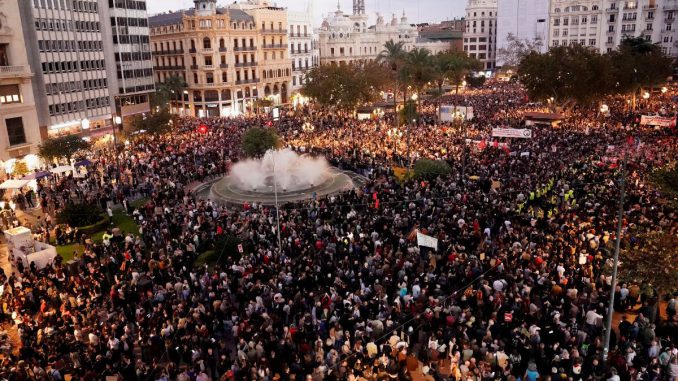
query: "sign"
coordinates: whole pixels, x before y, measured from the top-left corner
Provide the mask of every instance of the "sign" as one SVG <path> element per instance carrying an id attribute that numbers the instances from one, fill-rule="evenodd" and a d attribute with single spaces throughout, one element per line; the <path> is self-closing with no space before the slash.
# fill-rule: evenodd
<path id="1" fill-rule="evenodd" d="M 528 129 L 501 128 L 492 128 L 492 136 L 495 137 L 521 138 L 525 138 L 528 139 L 532 138 L 532 130 Z"/>
<path id="2" fill-rule="evenodd" d="M 673 127 L 677 124 L 675 118 L 669 117 L 654 116 L 646 115 L 642 115 L 640 123 L 642 125 L 647 125 L 663 127 Z"/>
<path id="3" fill-rule="evenodd" d="M 513 318 L 512 313 L 505 313 L 504 316 L 504 321 L 507 322 L 512 322 Z"/>
<path id="4" fill-rule="evenodd" d="M 417 232 L 417 242 L 418 246 L 421 246 L 433 248 L 435 250 L 437 250 L 438 243 L 438 239 L 435 238 L 421 233 Z"/>
<path id="5" fill-rule="evenodd" d="M 473 107 L 466 106 L 448 105 L 440 105 L 440 117 L 441 121 L 450 122 L 454 120 L 455 116 L 464 120 L 471 120 L 474 116 L 473 111 Z"/>
<path id="6" fill-rule="evenodd" d="M 238 250 L 238 252 L 242 254 L 244 251 L 243 245 L 242 244 L 238 244 L 237 246 Z"/>

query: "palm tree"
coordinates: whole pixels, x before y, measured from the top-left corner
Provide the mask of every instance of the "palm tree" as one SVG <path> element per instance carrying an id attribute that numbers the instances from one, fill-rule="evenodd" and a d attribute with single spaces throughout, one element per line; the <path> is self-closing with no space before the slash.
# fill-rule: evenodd
<path id="1" fill-rule="evenodd" d="M 167 78 L 164 84 L 172 95 L 171 97 L 173 101 L 178 101 L 179 99 L 183 100 L 183 93 L 187 86 L 186 82 L 182 77 L 178 76 L 172 76 Z"/>
<path id="2" fill-rule="evenodd" d="M 413 88 L 419 93 L 433 77 L 432 64 L 432 56 L 429 50 L 424 48 L 414 48 L 406 55 L 405 64 Z"/>
<path id="3" fill-rule="evenodd" d="M 381 51 L 377 57 L 377 61 L 385 65 L 390 68 L 393 74 L 394 90 L 394 113 L 397 108 L 397 98 L 399 74 L 401 73 L 398 71 L 402 69 L 406 53 L 404 49 L 404 42 L 401 41 L 397 42 L 390 40 L 384 44 L 384 50 Z M 398 122 L 398 118 L 396 116 L 395 121 L 397 127 Z"/>

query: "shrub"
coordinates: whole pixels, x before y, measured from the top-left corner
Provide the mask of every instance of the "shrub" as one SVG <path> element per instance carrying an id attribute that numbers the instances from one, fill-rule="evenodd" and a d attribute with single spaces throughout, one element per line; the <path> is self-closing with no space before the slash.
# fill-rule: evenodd
<path id="1" fill-rule="evenodd" d="M 265 154 L 270 149 L 278 147 L 279 143 L 279 137 L 273 129 L 255 127 L 247 130 L 244 134 L 242 144 L 243 150 L 246 156 L 251 157 L 259 157 Z"/>
<path id="2" fill-rule="evenodd" d="M 67 224 L 73 227 L 82 227 L 92 225 L 102 221 L 106 218 L 102 209 L 102 208 L 94 204 L 69 204 L 57 214 L 57 222 L 63 224 Z"/>
<path id="3" fill-rule="evenodd" d="M 432 179 L 441 176 L 447 175 L 451 172 L 451 168 L 445 161 L 439 160 L 436 161 L 427 159 L 420 159 L 415 163 L 414 168 L 415 177 L 427 179 Z"/>

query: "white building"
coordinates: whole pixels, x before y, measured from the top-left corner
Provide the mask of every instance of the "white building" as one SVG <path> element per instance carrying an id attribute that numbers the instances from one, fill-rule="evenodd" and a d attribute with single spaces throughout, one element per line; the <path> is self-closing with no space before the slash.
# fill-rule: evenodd
<path id="1" fill-rule="evenodd" d="M 494 70 L 497 44 L 497 0 L 469 0 L 466 9 L 466 29 L 464 35 L 464 50 L 470 57 L 478 59 L 482 63 L 485 70 L 490 71 Z"/>
<path id="2" fill-rule="evenodd" d="M 20 0 L 20 12 L 30 65 L 35 75 L 33 84 L 37 113 L 40 126 L 45 127 L 49 136 L 84 132 L 89 129 L 94 130 L 110 125 L 112 112 L 106 66 L 106 57 L 103 44 L 104 36 L 97 0 L 61 1 L 32 1 Z"/>
<path id="3" fill-rule="evenodd" d="M 497 37 L 496 41 L 497 51 L 508 46 L 507 37 L 511 34 L 521 40 L 525 40 L 533 42 L 541 41 L 541 52 L 545 52 L 548 48 L 547 42 L 548 36 L 549 2 L 542 0 L 497 0 Z M 499 54 L 496 59 L 496 66 L 501 67 L 504 63 L 501 56 Z"/>
<path id="4" fill-rule="evenodd" d="M 20 19 L 16 16 L 19 12 L 19 4 L 25 0 L 7 0 L 0 3 L 0 160 L 5 161 L 12 158 L 19 158 L 36 151 L 41 140 L 40 127 L 36 113 L 32 84 L 33 74 L 30 68 Z"/>
<path id="5" fill-rule="evenodd" d="M 150 97 L 155 91 L 153 71 L 153 63 L 151 55 L 148 20 L 145 0 L 121 1 L 98 0 L 103 34 L 109 92 L 111 96 L 111 104 L 115 104 L 115 114 L 124 117 L 150 112 Z"/>
<path id="6" fill-rule="evenodd" d="M 433 54 L 449 50 L 450 44 L 443 41 L 434 41 L 420 38 L 417 28 L 409 23 L 405 12 L 399 20 L 394 14 L 390 22 L 386 23 L 382 16 L 378 15 L 375 25 L 368 26 L 368 17 L 365 13 L 364 0 L 354 0 L 353 11 L 351 15 L 344 14 L 338 6 L 337 10 L 324 19 L 318 33 L 319 39 L 320 60 L 321 64 L 344 64 L 352 62 L 374 60 L 384 48 L 384 44 L 388 41 L 403 42 L 405 51 L 410 51 L 416 47 L 427 49 Z"/>
<path id="7" fill-rule="evenodd" d="M 291 89 L 293 98 L 295 97 L 295 93 L 301 88 L 305 81 L 305 73 L 313 67 L 318 66 L 320 62 L 318 44 L 318 37 L 314 30 L 313 19 L 313 2 L 309 1 L 306 11 L 288 11 L 289 53 L 292 64 L 292 84 Z"/>
<path id="8" fill-rule="evenodd" d="M 606 0 L 551 0 L 549 16 L 550 29 L 548 42 L 549 46 L 558 46 L 579 44 L 589 46 L 603 53 L 614 50 L 625 37 L 642 37 L 654 43 L 658 43 L 666 54 L 673 56 L 678 56 L 678 49 L 675 20 L 678 15 L 678 0 L 648 0 L 628 1 Z"/>

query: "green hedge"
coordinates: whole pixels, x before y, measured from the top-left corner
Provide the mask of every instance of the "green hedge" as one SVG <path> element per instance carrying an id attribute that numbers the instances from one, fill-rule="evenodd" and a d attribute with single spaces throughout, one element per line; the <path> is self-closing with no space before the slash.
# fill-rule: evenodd
<path id="1" fill-rule="evenodd" d="M 451 169 L 447 162 L 440 160 L 435 161 L 428 159 L 419 159 L 415 164 L 413 169 L 416 177 L 426 179 L 431 179 L 435 178 L 439 176 L 443 176 L 448 175 L 451 171 Z"/>
<path id="2" fill-rule="evenodd" d="M 84 229 L 89 229 L 93 226 L 108 222 L 108 219 L 101 207 L 94 204 L 68 204 L 67 206 L 57 213 L 57 222 L 61 224 L 67 224 L 73 227 L 78 227 Z"/>

